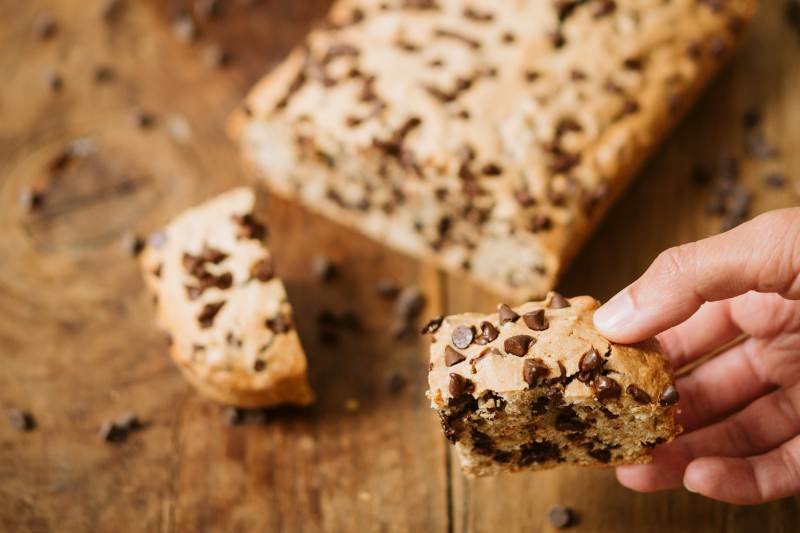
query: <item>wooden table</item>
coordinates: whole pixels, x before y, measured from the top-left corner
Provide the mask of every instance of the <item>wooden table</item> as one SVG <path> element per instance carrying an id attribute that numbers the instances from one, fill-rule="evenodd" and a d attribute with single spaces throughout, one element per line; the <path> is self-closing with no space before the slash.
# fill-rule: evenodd
<path id="1" fill-rule="evenodd" d="M 550 532 L 545 512 L 553 504 L 570 505 L 580 512 L 579 532 L 659 531 L 799 531 L 798 497 L 752 507 L 725 505 L 682 490 L 640 495 L 618 485 L 612 471 L 568 470 L 465 481 L 425 397 L 427 357 L 423 341 L 404 343 L 390 338 L 391 303 L 376 299 L 373 285 L 387 275 L 404 285 L 417 284 L 427 295 L 426 315 L 495 308 L 498 300 L 275 198 L 268 200 L 272 247 L 295 309 L 319 402 L 309 410 L 280 409 L 267 427 L 225 426 L 218 406 L 197 395 L 177 373 L 152 322 L 153 313 L 134 259 L 120 248 L 120 235 L 129 230 L 145 235 L 180 210 L 244 181 L 235 146 L 224 135 L 224 120 L 252 84 L 304 36 L 312 21 L 326 12 L 329 0 L 226 1 L 218 17 L 201 21 L 197 42 L 177 42 L 170 23 L 178 2 L 130 1 L 107 21 L 100 16 L 105 2 L 85 0 L 0 1 L 0 411 L 17 406 L 31 410 L 38 427 L 22 434 L 0 421 L 0 531 L 71 532 L 401 531 Z M 692 183 L 691 170 L 697 161 L 713 161 L 724 148 L 743 154 L 742 114 L 753 104 L 765 110 L 763 130 L 782 152 L 776 160 L 742 159 L 742 181 L 756 193 L 752 214 L 798 203 L 800 156 L 800 41 L 782 18 L 783 2 L 766 4 L 745 47 L 639 177 L 577 259 L 559 287 L 562 292 L 607 298 L 639 275 L 662 249 L 719 232 L 720 220 L 703 214 L 711 190 Z M 44 184 L 54 159 L 76 138 L 94 155 L 57 173 L 42 207 L 31 215 L 19 210 L 16 199 L 21 188 Z M 343 336 L 335 348 L 318 343 L 316 317 L 321 309 L 358 312 L 363 331 Z M 123 444 L 106 444 L 96 436 L 101 422 L 130 409 L 148 423 Z M 308 261 L 314 253 L 326 253 L 340 264 L 340 278 L 323 286 L 313 277 Z M 203 63 L 204 49 L 214 42 L 230 53 L 230 63 L 219 69 Z M 55 34 L 42 41 L 35 32 L 37 14 L 50 12 L 58 22 Z M 784 189 L 764 190 L 760 184 L 764 172 L 784 170 L 790 182 Z M 133 106 L 153 115 L 155 123 L 143 129 L 131 118 Z M 51 68 L 62 77 L 62 90 L 52 92 L 41 78 Z M 408 380 L 402 391 L 392 393 L 385 380 L 394 371 Z M 114 80 L 95 82 L 95 68 L 111 66 Z M 344 408 L 350 398 L 361 404 L 356 412 Z"/>

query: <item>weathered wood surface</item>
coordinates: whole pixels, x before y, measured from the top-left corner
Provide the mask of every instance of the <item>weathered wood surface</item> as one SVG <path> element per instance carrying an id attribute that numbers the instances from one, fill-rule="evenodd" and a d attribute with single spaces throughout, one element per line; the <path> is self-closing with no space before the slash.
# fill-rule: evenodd
<path id="1" fill-rule="evenodd" d="M 181 380 L 152 324 L 152 310 L 134 260 L 120 251 L 119 238 L 127 230 L 146 234 L 180 210 L 243 181 L 235 147 L 224 137 L 224 121 L 252 83 L 293 46 L 329 5 L 329 0 L 224 2 L 218 17 L 202 22 L 196 43 L 176 43 L 169 21 L 180 2 L 132 1 L 109 23 L 101 19 L 102 0 L 41 0 L 0 3 L 0 410 L 20 406 L 33 412 L 38 428 L 22 434 L 0 421 L 0 531 L 188 531 L 550 531 L 545 512 L 552 503 L 574 506 L 582 517 L 574 531 L 798 531 L 798 497 L 751 508 L 721 504 L 680 490 L 648 495 L 636 494 L 618 485 L 612 471 L 570 470 L 469 481 L 461 476 L 426 399 L 425 342 L 399 343 L 386 332 L 392 320 L 391 303 L 376 299 L 373 285 L 384 276 L 421 287 L 429 300 L 425 314 L 494 309 L 496 299 L 277 199 L 268 199 L 271 245 L 296 310 L 298 327 L 310 359 L 311 381 L 321 401 L 309 410 L 280 409 L 268 427 L 227 427 L 221 421 L 219 407 L 198 396 Z M 781 17 L 782 1 L 765 6 L 745 47 L 623 197 L 577 259 L 560 286 L 562 292 L 607 298 L 641 273 L 662 249 L 718 232 L 720 222 L 702 214 L 710 191 L 691 184 L 691 167 L 699 160 L 713 161 L 723 148 L 742 155 L 742 114 L 752 105 L 763 106 L 765 132 L 782 152 L 776 161 L 742 160 L 742 181 L 757 193 L 752 213 L 797 204 L 800 168 L 800 41 Z M 23 214 L 16 205 L 20 188 L 44 184 L 52 161 L 70 141 L 94 137 L 98 152 L 58 173 L 40 210 Z M 335 348 L 318 343 L 315 318 L 322 308 L 358 311 L 362 332 L 343 335 Z M 149 424 L 121 446 L 100 442 L 95 433 L 103 420 L 133 409 Z M 308 260 L 322 251 L 341 264 L 340 278 L 322 286 L 313 278 Z M 217 42 L 230 54 L 230 62 L 221 70 L 203 64 L 202 49 Z M 760 177 L 771 168 L 785 171 L 790 184 L 781 190 L 762 190 Z M 54 36 L 40 41 L 34 31 L 36 16 L 50 12 L 59 24 Z M 130 117 L 134 105 L 155 116 L 154 126 L 141 130 Z M 390 370 L 407 377 L 407 387 L 393 394 L 384 383 Z M 49 68 L 61 74 L 64 88 L 53 93 L 41 81 Z M 97 84 L 92 75 L 98 64 L 113 67 L 115 80 Z M 355 413 L 344 408 L 348 398 L 360 401 Z"/>

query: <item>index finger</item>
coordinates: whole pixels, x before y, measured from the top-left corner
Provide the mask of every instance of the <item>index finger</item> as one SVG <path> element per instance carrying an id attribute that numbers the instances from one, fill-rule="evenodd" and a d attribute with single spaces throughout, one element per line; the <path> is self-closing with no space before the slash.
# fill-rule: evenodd
<path id="1" fill-rule="evenodd" d="M 649 338 L 687 320 L 706 302 L 724 300 L 752 291 L 777 293 L 788 299 L 800 299 L 800 207 L 769 212 L 725 233 L 699 241 L 670 249 L 660 254 L 644 275 L 595 312 L 594 320 L 597 330 L 613 342 L 632 343 Z"/>

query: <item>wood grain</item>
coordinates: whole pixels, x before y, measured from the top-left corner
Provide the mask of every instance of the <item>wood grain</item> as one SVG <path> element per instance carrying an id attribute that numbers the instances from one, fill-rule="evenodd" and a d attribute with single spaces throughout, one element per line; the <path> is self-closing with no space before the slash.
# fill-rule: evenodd
<path id="1" fill-rule="evenodd" d="M 172 36 L 171 17 L 182 7 L 192 13 L 194 2 L 129 1 L 110 23 L 99 17 L 106 1 L 83 0 L 0 2 L 0 291 L 0 409 L 27 408 L 37 420 L 36 430 L 19 434 L 0 421 L 0 531 L 178 531 L 550 531 L 545 512 L 551 504 L 571 505 L 581 514 L 575 531 L 798 531 L 798 497 L 755 507 L 729 506 L 678 490 L 644 496 L 618 486 L 611 471 L 569 470 L 468 481 L 462 477 L 425 397 L 427 359 L 425 341 L 402 343 L 390 337 L 391 303 L 375 298 L 374 286 L 382 276 L 422 288 L 428 300 L 425 315 L 495 308 L 498 299 L 399 255 L 277 198 L 266 199 L 271 246 L 294 307 L 319 401 L 312 409 L 278 409 L 267 427 L 224 426 L 219 407 L 198 396 L 178 375 L 152 322 L 153 313 L 135 262 L 118 245 L 123 232 L 149 233 L 179 211 L 245 180 L 235 148 L 224 136 L 224 121 L 251 85 L 293 47 L 331 1 L 224 0 L 216 17 L 200 20 L 198 40 L 182 44 Z M 771 3 L 761 13 L 749 41 L 619 203 L 576 260 L 559 288 L 566 294 L 590 294 L 605 299 L 637 277 L 662 249 L 718 232 L 720 221 L 702 214 L 711 189 L 694 186 L 689 175 L 695 161 L 713 161 L 723 148 L 742 155 L 741 115 L 753 104 L 765 109 L 763 130 L 782 151 L 775 161 L 742 160 L 742 182 L 757 193 L 752 214 L 798 203 L 800 123 L 800 44 L 781 18 L 781 3 Z M 316 320 L 321 309 L 358 312 L 361 331 L 342 334 L 336 347 L 319 342 Z M 148 425 L 120 445 L 102 443 L 95 435 L 101 423 L 127 410 L 135 410 Z M 75 139 L 90 139 L 97 151 L 54 173 L 51 164 Z M 322 285 L 311 274 L 310 258 L 323 252 L 340 265 L 340 278 Z M 23 187 L 46 187 L 48 192 L 40 209 L 29 214 L 18 209 L 16 196 Z M 791 183 L 782 190 L 762 190 L 761 175 L 772 168 L 785 171 Z M 50 12 L 59 24 L 53 37 L 41 41 L 34 30 L 37 15 Z M 231 58 L 221 69 L 203 64 L 203 49 L 217 43 Z M 139 128 L 131 115 L 134 106 L 155 117 L 151 128 Z M 63 89 L 52 93 L 41 80 L 51 70 L 62 76 Z M 108 64 L 116 74 L 111 82 L 95 82 L 94 69 Z M 407 386 L 394 393 L 385 384 L 391 372 L 404 376 Z M 351 398 L 361 405 L 354 413 L 344 407 Z"/>

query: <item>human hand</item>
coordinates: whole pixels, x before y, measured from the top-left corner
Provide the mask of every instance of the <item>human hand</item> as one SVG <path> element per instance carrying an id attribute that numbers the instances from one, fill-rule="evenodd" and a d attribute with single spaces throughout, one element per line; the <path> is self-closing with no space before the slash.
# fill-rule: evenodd
<path id="1" fill-rule="evenodd" d="M 677 417 L 685 432 L 669 444 L 655 447 L 652 463 L 617 468 L 617 477 L 624 486 L 643 492 L 680 487 L 723 501 L 740 504 L 756 504 L 800 493 L 800 288 L 800 207 L 766 213 L 728 232 L 663 252 L 642 277 L 594 313 L 596 328 L 612 342 L 629 343 L 640 341 L 656 334 L 676 370 L 745 333 L 750 337 L 677 379 L 681 412 Z"/>

